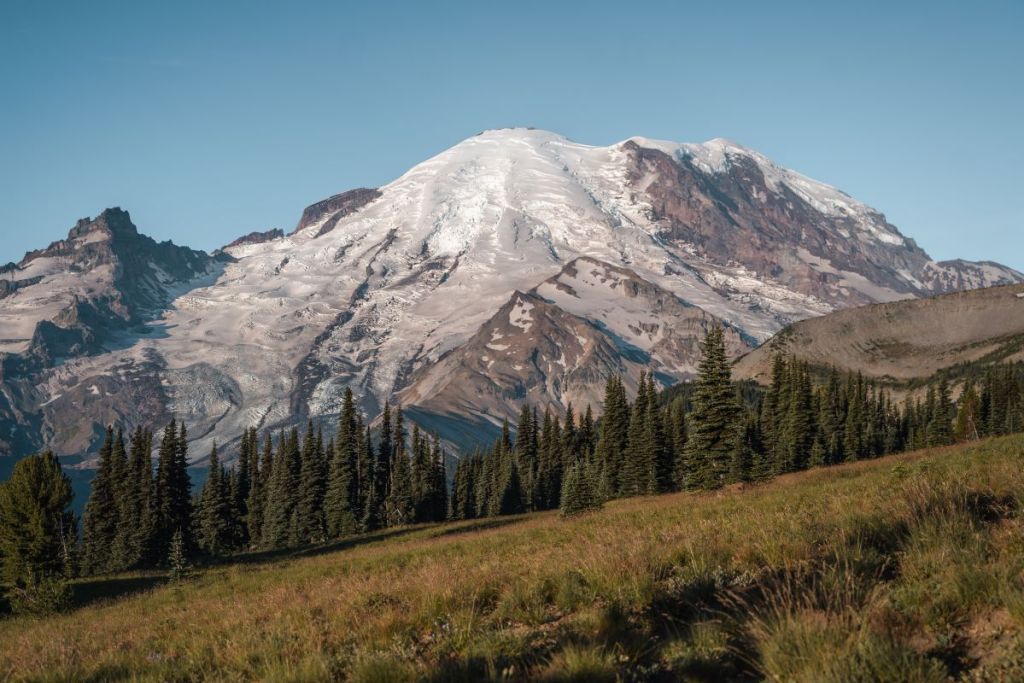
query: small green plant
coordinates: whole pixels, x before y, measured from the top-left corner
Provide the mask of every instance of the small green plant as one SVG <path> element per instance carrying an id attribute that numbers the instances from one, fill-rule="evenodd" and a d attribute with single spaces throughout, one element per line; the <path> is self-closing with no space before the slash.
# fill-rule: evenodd
<path id="1" fill-rule="evenodd" d="M 550 683 L 595 683 L 615 681 L 617 677 L 617 671 L 613 656 L 605 649 L 600 647 L 569 644 L 552 658 L 543 679 Z"/>
<path id="2" fill-rule="evenodd" d="M 169 573 L 169 577 L 172 582 L 179 582 L 186 578 L 189 570 L 183 535 L 179 528 L 172 538 L 169 553 L 168 561 L 170 569 Z"/>
<path id="3" fill-rule="evenodd" d="M 52 576 L 33 579 L 25 585 L 12 588 L 7 596 L 13 613 L 22 615 L 45 616 L 67 610 L 72 605 L 72 590 L 67 581 L 60 577 Z"/>

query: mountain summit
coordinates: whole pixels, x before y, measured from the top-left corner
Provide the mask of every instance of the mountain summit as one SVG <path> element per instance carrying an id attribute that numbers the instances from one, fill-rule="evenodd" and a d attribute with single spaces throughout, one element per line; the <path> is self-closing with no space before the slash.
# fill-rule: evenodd
<path id="1" fill-rule="evenodd" d="M 585 146 L 553 133 L 525 128 L 483 131 L 411 169 L 388 185 L 345 192 L 307 207 L 292 235 L 275 232 L 248 236 L 173 278 L 177 289 L 145 330 L 129 315 L 120 337 L 25 370 L 17 363 L 35 326 L 62 325 L 48 302 L 69 297 L 105 266 L 73 260 L 36 273 L 29 258 L 4 272 L 0 319 L 17 322 L 15 339 L 1 339 L 4 386 L 27 381 L 38 387 L 15 408 L 0 406 L 0 449 L 10 432 L 31 435 L 7 449 L 19 452 L 47 443 L 66 454 L 86 453 L 99 423 L 135 419 L 132 387 L 143 383 L 162 414 L 183 417 L 203 449 L 209 440 L 230 441 L 246 426 L 282 426 L 311 417 L 333 421 L 344 386 L 350 386 L 372 416 L 389 400 L 403 399 L 411 414 L 461 444 L 515 412 L 523 401 L 563 407 L 570 401 L 591 401 L 605 374 L 618 371 L 629 378 L 650 369 L 664 384 L 690 376 L 705 326 L 721 321 L 730 331 L 730 351 L 737 355 L 791 322 L 852 306 L 1023 281 L 1021 273 L 993 263 L 936 262 L 876 211 L 836 189 L 783 168 L 751 150 L 724 140 L 682 144 L 634 138 L 606 147 Z M 91 386 L 95 413 L 78 415 L 57 399 Z M 167 272 L 160 255 L 146 253 L 153 273 Z M 49 425 L 76 423 L 72 435 Z M 457 387 L 440 367 L 465 379 Z"/>

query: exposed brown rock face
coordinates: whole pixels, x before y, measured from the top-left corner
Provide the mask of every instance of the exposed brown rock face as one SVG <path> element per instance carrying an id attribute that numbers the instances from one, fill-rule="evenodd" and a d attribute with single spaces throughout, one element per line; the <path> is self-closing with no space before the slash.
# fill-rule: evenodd
<path id="1" fill-rule="evenodd" d="M 333 196 L 308 206 L 303 212 L 299 222 L 292 234 L 297 233 L 310 226 L 320 222 L 328 216 L 317 232 L 317 237 L 326 234 L 332 230 L 340 219 L 359 210 L 382 195 L 376 188 L 357 188 Z"/>
<path id="2" fill-rule="evenodd" d="M 416 374 L 400 398 L 412 417 L 453 442 L 484 444 L 500 426 L 500 419 L 514 421 L 524 403 L 561 414 L 570 403 L 583 411 L 589 404 L 598 415 L 606 378 L 621 374 L 628 389 L 636 389 L 641 371 L 653 373 L 664 386 L 692 376 L 700 359 L 700 344 L 709 328 L 722 322 L 627 269 L 586 257 L 573 260 L 560 273 L 527 292 L 517 292 L 468 342 Z M 734 358 L 753 347 L 736 329 L 726 325 L 727 349 Z"/>
<path id="3" fill-rule="evenodd" d="M 857 217 L 828 214 L 819 211 L 785 185 L 771 186 L 754 158 L 736 153 L 722 172 L 710 175 L 685 157 L 675 159 L 661 150 L 641 147 L 633 141 L 625 143 L 635 162 L 631 180 L 634 190 L 647 199 L 664 238 L 694 245 L 702 257 L 721 266 L 740 264 L 763 277 L 769 277 L 795 292 L 812 295 L 835 305 L 869 303 L 878 300 L 842 286 L 843 271 L 858 274 L 881 290 L 888 290 L 892 298 L 929 294 L 946 289 L 953 282 L 936 280 L 935 288 L 914 284 L 901 275 L 901 271 L 923 277 L 930 259 L 912 240 L 901 237 L 903 245 L 865 239 L 859 223 L 866 219 L 892 235 L 900 234 L 879 212 Z M 809 263 L 821 262 L 825 267 L 815 270 Z"/>
<path id="4" fill-rule="evenodd" d="M 263 243 L 284 237 L 284 231 L 278 228 L 265 231 L 254 231 L 238 238 L 223 247 L 223 249 L 229 249 L 233 247 L 243 246 Z"/>

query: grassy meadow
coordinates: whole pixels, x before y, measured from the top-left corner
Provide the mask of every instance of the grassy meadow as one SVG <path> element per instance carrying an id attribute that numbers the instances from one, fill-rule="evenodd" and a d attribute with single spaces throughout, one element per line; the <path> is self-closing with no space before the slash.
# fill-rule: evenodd
<path id="1" fill-rule="evenodd" d="M 704 494 L 686 493 L 611 502 L 601 511 L 565 521 L 553 513 L 401 528 L 290 554 L 245 554 L 229 564 L 196 568 L 185 582 L 170 584 L 161 574 L 131 574 L 77 582 L 77 610 L 50 618 L 0 618 L 0 680 L 48 681 L 346 680 L 375 681 L 544 680 L 548 681 L 683 680 L 873 681 L 1024 680 L 1024 437 L 1016 436 L 782 476 L 768 484 Z"/>

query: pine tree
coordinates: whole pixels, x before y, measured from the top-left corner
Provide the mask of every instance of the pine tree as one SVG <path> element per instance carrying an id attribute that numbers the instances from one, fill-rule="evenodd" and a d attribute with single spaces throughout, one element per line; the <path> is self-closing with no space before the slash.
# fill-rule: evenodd
<path id="1" fill-rule="evenodd" d="M 637 396 L 631 410 L 628 430 L 626 451 L 620 475 L 619 490 L 621 495 L 629 496 L 642 495 L 653 492 L 655 484 L 655 456 L 653 452 L 653 444 L 649 443 L 649 431 L 648 422 L 649 414 L 648 405 L 651 399 L 648 394 L 647 374 L 642 372 L 639 380 Z"/>
<path id="2" fill-rule="evenodd" d="M 672 484 L 674 489 L 680 490 L 686 487 L 691 475 L 691 470 L 686 455 L 686 446 L 688 438 L 687 420 L 685 406 L 685 402 L 681 397 L 672 401 L 667 409 L 668 421 L 668 432 L 670 436 L 672 456 Z"/>
<path id="3" fill-rule="evenodd" d="M 848 461 L 855 461 L 865 457 L 864 440 L 864 423 L 865 393 L 863 379 L 859 372 L 855 379 L 847 379 L 847 410 L 844 430 L 843 447 L 844 459 Z"/>
<path id="4" fill-rule="evenodd" d="M 571 463 L 566 469 L 560 499 L 560 510 L 563 517 L 570 517 L 601 507 L 600 499 L 595 489 L 592 473 L 583 460 Z"/>
<path id="5" fill-rule="evenodd" d="M 344 396 L 335 448 L 330 467 L 324 505 L 328 537 L 335 538 L 355 533 L 358 529 L 357 505 L 358 486 L 357 477 L 358 441 L 360 432 L 351 388 L 346 388 Z"/>
<path id="6" fill-rule="evenodd" d="M 74 498 L 70 481 L 51 451 L 21 459 L 15 465 L 8 480 L 0 483 L 0 581 L 25 590 L 43 586 L 48 580 L 55 580 L 70 573 L 69 561 L 77 533 L 74 516 L 68 508 Z"/>
<path id="7" fill-rule="evenodd" d="M 410 460 L 406 450 L 404 423 L 403 413 L 400 407 L 396 411 L 393 435 L 394 442 L 392 461 L 390 465 L 390 483 L 387 498 L 385 504 L 385 513 L 388 526 L 396 526 L 411 523 L 413 519 L 413 505 Z"/>
<path id="8" fill-rule="evenodd" d="M 191 555 L 195 547 L 194 532 L 192 525 L 192 493 L 191 482 L 188 472 L 188 451 L 187 432 L 185 422 L 180 421 L 174 448 L 173 466 L 171 470 L 172 482 L 170 502 L 171 506 L 171 517 L 167 521 L 170 529 L 181 531 L 183 542 L 187 553 Z"/>
<path id="9" fill-rule="evenodd" d="M 958 441 L 964 441 L 975 440 L 979 438 L 978 424 L 979 420 L 979 406 L 980 400 L 972 382 L 968 380 L 958 402 L 957 415 L 954 430 L 954 438 Z"/>
<path id="10" fill-rule="evenodd" d="M 563 441 L 560 437 L 557 417 L 553 418 L 550 410 L 546 409 L 540 431 L 537 447 L 538 452 L 536 480 L 533 494 L 536 498 L 533 502 L 534 509 L 542 510 L 557 507 L 563 473 L 563 463 L 565 451 L 560 446 Z"/>
<path id="11" fill-rule="evenodd" d="M 948 383 L 943 378 L 935 391 L 930 393 L 933 399 L 927 429 L 927 440 L 929 446 L 942 446 L 952 443 L 951 422 L 951 404 Z"/>
<path id="12" fill-rule="evenodd" d="M 231 547 L 233 529 L 230 516 L 231 506 L 228 487 L 223 470 L 219 461 L 218 449 L 214 442 L 209 456 L 208 475 L 200 495 L 200 502 L 197 511 L 197 538 L 199 547 L 208 554 L 216 557 L 225 554 Z"/>
<path id="13" fill-rule="evenodd" d="M 300 472 L 295 511 L 297 535 L 296 541 L 299 545 L 323 541 L 327 533 L 327 525 L 324 513 L 324 503 L 327 486 L 327 466 L 323 452 L 322 437 L 318 438 L 314 432 L 312 420 L 308 420 L 300 455 Z"/>
<path id="14" fill-rule="evenodd" d="M 258 468 L 258 445 L 255 429 L 245 428 L 240 443 L 239 454 L 234 485 L 232 491 L 232 508 L 235 545 L 243 548 L 248 546 L 249 540 L 248 520 L 249 516 L 248 507 L 255 473 Z"/>
<path id="15" fill-rule="evenodd" d="M 475 487 L 474 475 L 475 471 L 475 461 L 478 456 L 463 458 L 457 462 L 452 490 L 450 512 L 449 517 L 454 520 L 464 520 L 476 517 Z"/>
<path id="16" fill-rule="evenodd" d="M 271 436 L 268 432 L 265 436 L 263 452 L 259 465 L 252 468 L 252 478 L 247 505 L 247 513 L 246 526 L 248 534 L 248 542 L 250 546 L 258 545 L 262 541 L 264 517 L 273 465 L 273 449 Z M 254 428 L 251 437 L 253 458 L 255 464 L 257 436 Z"/>
<path id="17" fill-rule="evenodd" d="M 596 448 L 598 460 L 605 473 L 611 493 L 616 494 L 621 490 L 622 471 L 626 452 L 628 447 L 628 437 L 630 417 L 628 404 L 621 378 L 613 376 L 606 381 L 604 404 L 604 414 L 600 423 L 600 434 Z"/>
<path id="18" fill-rule="evenodd" d="M 709 489 L 721 486 L 727 477 L 738 434 L 738 420 L 739 406 L 731 380 L 731 372 L 725 352 L 723 329 L 716 325 L 710 329 L 702 345 L 702 358 L 700 362 L 693 398 L 693 409 L 689 423 L 689 431 L 686 449 L 686 457 L 692 468 L 689 487 Z"/>
<path id="19" fill-rule="evenodd" d="M 153 510 L 153 482 L 151 457 L 152 433 L 138 426 L 130 438 L 129 458 L 124 478 L 124 487 L 113 554 L 115 564 L 118 569 L 133 569 L 151 562 L 150 551 L 154 531 Z"/>
<path id="20" fill-rule="evenodd" d="M 384 487 L 380 478 L 381 474 L 381 467 L 377 460 L 378 454 L 373 446 L 370 427 L 366 426 L 363 442 L 364 459 L 368 464 L 368 473 L 361 524 L 364 531 L 373 531 L 383 525 L 383 491 Z"/>
<path id="21" fill-rule="evenodd" d="M 118 526 L 119 505 L 116 496 L 119 482 L 115 481 L 114 436 L 113 428 L 108 426 L 104 441 L 99 454 L 99 462 L 92 482 L 90 496 L 85 508 L 83 520 L 82 571 L 87 574 L 98 574 L 110 570 Z"/>
<path id="22" fill-rule="evenodd" d="M 801 364 L 794 362 L 789 364 L 788 391 L 788 404 L 779 440 L 781 444 L 779 451 L 782 459 L 778 467 L 778 472 L 789 472 L 806 469 L 814 436 L 812 393 L 809 376 Z"/>
<path id="23" fill-rule="evenodd" d="M 262 546 L 269 548 L 284 548 L 292 543 L 294 528 L 295 492 L 298 491 L 300 468 L 297 431 L 292 429 L 292 436 L 288 437 L 282 432 L 278 435 L 277 452 L 273 460 L 273 466 L 267 494 L 267 500 L 264 512 L 262 535 Z"/>
<path id="24" fill-rule="evenodd" d="M 517 469 L 521 476 L 523 495 L 523 501 L 525 509 L 542 509 L 542 502 L 543 494 L 540 489 L 539 472 L 539 446 L 535 416 L 529 405 L 524 403 L 521 409 L 516 434 L 514 454 Z"/>
<path id="25" fill-rule="evenodd" d="M 449 501 L 447 478 L 445 463 L 445 455 L 441 445 L 439 436 L 435 435 L 431 453 L 432 468 L 431 487 L 432 510 L 431 521 L 441 521 L 446 520 Z"/>
<path id="26" fill-rule="evenodd" d="M 188 555 L 184 535 L 180 529 L 175 531 L 171 539 L 169 546 L 167 561 L 170 571 L 168 577 L 172 582 L 180 581 L 186 578 L 188 569 Z"/>

